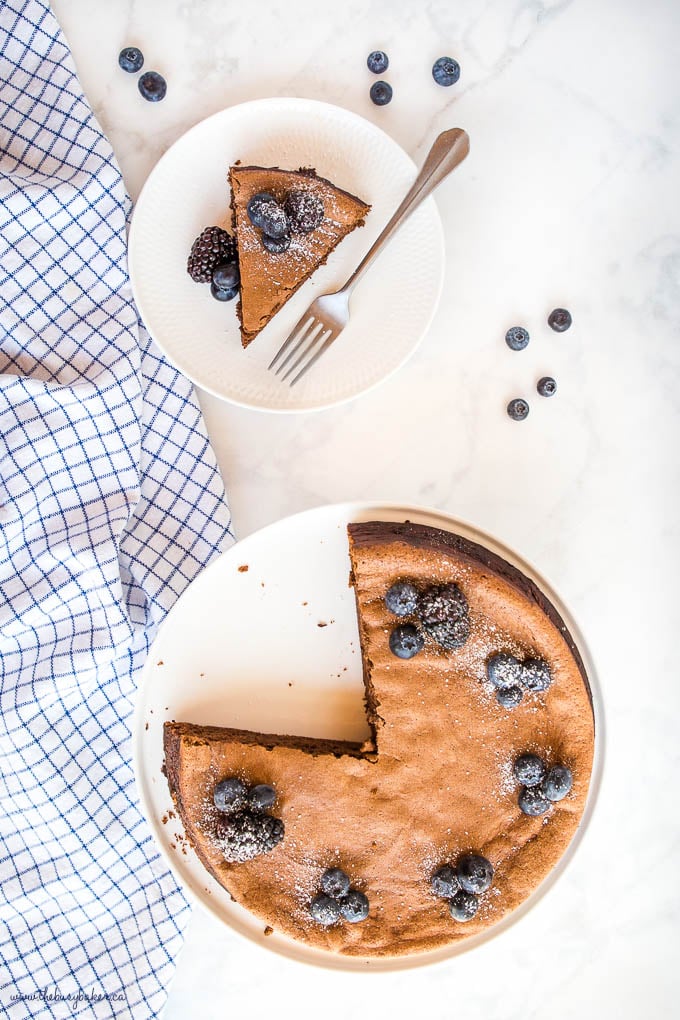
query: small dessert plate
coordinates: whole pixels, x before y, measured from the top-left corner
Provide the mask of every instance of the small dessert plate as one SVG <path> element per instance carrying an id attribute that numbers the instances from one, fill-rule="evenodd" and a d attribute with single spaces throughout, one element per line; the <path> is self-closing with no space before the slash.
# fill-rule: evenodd
<path id="1" fill-rule="evenodd" d="M 331 105 L 307 99 L 275 98 L 237 105 L 212 116 L 190 129 L 165 153 L 151 173 L 136 204 L 129 237 L 129 268 L 134 297 L 143 322 L 166 357 L 198 386 L 220 398 L 254 409 L 282 412 L 312 411 L 347 401 L 378 384 L 407 361 L 428 329 L 440 298 L 444 269 L 444 244 L 440 217 L 431 197 L 402 227 L 352 295 L 351 321 L 338 344 L 293 388 L 266 370 L 267 366 L 305 309 L 318 295 L 342 285 L 390 218 L 416 175 L 416 165 L 393 139 L 361 116 Z M 219 225 L 232 232 L 228 167 L 240 160 L 244 164 L 287 168 L 314 167 L 317 173 L 372 205 L 365 226 L 352 232 L 270 322 L 246 350 L 242 349 L 235 302 L 217 302 L 211 295 L 209 285 L 195 283 L 185 270 L 192 242 L 206 226 Z"/>
<path id="2" fill-rule="evenodd" d="M 603 748 L 603 719 L 595 669 L 576 623 L 548 583 L 512 551 L 472 527 L 436 510 L 377 503 L 350 503 L 317 508 L 283 519 L 240 541 L 205 569 L 184 592 L 160 628 L 141 679 L 133 728 L 133 757 L 141 804 L 157 844 L 187 894 L 233 930 L 264 947 L 303 962 L 346 971 L 398 971 L 446 960 L 493 938 L 525 914 L 550 889 L 570 861 L 589 821 L 599 785 Z M 596 735 L 595 756 L 586 808 L 576 835 L 554 870 L 520 907 L 482 934 L 421 954 L 390 958 L 338 956 L 264 929 L 264 923 L 236 902 L 202 865 L 185 837 L 163 773 L 163 723 L 168 720 L 340 740 L 361 741 L 370 736 L 364 708 L 364 686 L 354 591 L 349 585 L 347 523 L 368 520 L 409 521 L 450 530 L 486 546 L 530 576 L 559 611 L 583 658 L 592 691 Z"/>

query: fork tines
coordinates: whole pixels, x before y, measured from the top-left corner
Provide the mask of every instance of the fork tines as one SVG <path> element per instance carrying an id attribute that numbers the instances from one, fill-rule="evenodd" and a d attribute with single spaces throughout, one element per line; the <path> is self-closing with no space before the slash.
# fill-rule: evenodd
<path id="1" fill-rule="evenodd" d="M 308 311 L 299 321 L 276 354 L 268 367 L 283 380 L 288 379 L 303 361 L 307 359 L 289 384 L 294 385 L 326 350 L 337 334 Z M 279 361 L 285 353 L 283 360 Z M 274 368 L 278 361 L 278 366 Z"/>

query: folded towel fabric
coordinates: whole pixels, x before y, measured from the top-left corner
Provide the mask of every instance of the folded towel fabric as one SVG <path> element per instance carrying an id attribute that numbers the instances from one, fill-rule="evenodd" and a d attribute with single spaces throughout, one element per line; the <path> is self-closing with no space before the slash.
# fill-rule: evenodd
<path id="1" fill-rule="evenodd" d="M 0 1003 L 7 1017 L 74 1016 L 147 1018 L 161 1013 L 188 912 L 186 902 L 156 849 L 139 808 L 131 765 L 131 714 L 140 671 L 160 620 L 196 573 L 233 540 L 224 491 L 191 387 L 162 357 L 138 320 L 127 277 L 125 240 L 129 201 L 110 147 L 85 100 L 58 24 L 43 0 L 0 0 Z"/>

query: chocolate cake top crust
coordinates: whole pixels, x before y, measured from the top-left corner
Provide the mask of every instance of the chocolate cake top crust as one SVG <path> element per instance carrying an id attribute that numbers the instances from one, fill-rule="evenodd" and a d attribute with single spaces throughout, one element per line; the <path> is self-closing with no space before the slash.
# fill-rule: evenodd
<path id="1" fill-rule="evenodd" d="M 363 225 L 370 208 L 368 204 L 317 175 L 313 169 L 289 170 L 236 165 L 229 169 L 229 178 L 232 194 L 233 221 L 238 243 L 240 275 L 240 300 L 237 309 L 241 325 L 242 343 L 245 348 L 299 288 L 327 259 L 343 238 L 357 227 Z M 263 247 L 261 231 L 252 224 L 247 212 L 248 201 L 258 193 L 269 193 L 282 205 L 290 191 L 311 194 L 323 202 L 324 217 L 319 226 L 307 233 L 292 232 L 289 250 L 275 255 Z"/>
<path id="2" fill-rule="evenodd" d="M 576 830 L 586 802 L 594 749 L 593 711 L 583 663 L 559 615 L 533 583 L 518 570 L 488 550 L 438 529 L 374 522 L 349 526 L 351 578 L 355 591 L 365 676 L 367 715 L 374 737 L 365 745 L 166 722 L 164 734 L 168 783 L 186 832 L 202 862 L 231 895 L 273 929 L 318 948 L 353 956 L 400 956 L 444 946 L 488 929 L 524 901 L 556 865 Z M 285 837 L 271 852 L 237 865 L 225 862 L 215 837 L 217 813 L 211 799 L 216 782 L 233 775 L 250 784 L 270 783 L 277 791 L 275 813 L 285 825 Z M 419 592 L 437 592 L 427 605 L 436 609 L 455 590 L 456 611 L 467 614 L 468 635 L 461 647 L 445 648 L 426 631 L 419 652 L 405 660 L 390 650 L 394 631 L 401 626 L 419 626 L 417 615 L 398 617 L 385 606 L 386 591 L 403 581 Z M 453 920 L 448 902 L 433 892 L 430 878 L 445 864 L 456 864 L 464 854 L 483 855 L 493 867 L 493 883 L 480 897 L 477 914 L 466 922 Z M 567 765 L 574 777 L 571 792 L 540 817 L 521 812 L 512 763 L 525 753 L 537 754 L 548 764 Z M 310 904 L 318 892 L 321 875 L 329 867 L 340 867 L 369 901 L 369 916 L 357 925 L 341 920 L 324 927 L 310 916 Z M 552 682 L 546 691 L 526 691 L 516 708 L 503 708 L 487 675 L 488 659 L 498 653 L 547 664 Z"/>

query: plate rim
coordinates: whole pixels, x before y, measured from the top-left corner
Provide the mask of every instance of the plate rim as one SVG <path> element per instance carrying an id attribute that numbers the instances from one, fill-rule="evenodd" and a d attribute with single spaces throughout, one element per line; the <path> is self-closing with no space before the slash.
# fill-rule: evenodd
<path id="1" fill-rule="evenodd" d="M 127 241 L 127 264 L 132 295 L 142 323 L 169 363 L 195 386 L 214 397 L 235 406 L 268 414 L 306 414 L 341 406 L 374 390 L 400 370 L 419 348 L 429 331 L 440 304 L 446 273 L 446 250 L 444 232 L 440 214 L 433 195 L 424 201 L 422 208 L 431 209 L 433 214 L 433 238 L 438 244 L 438 282 L 434 300 L 417 338 L 401 360 L 375 381 L 351 394 L 329 401 L 321 401 L 301 407 L 271 407 L 227 395 L 203 381 L 199 381 L 191 371 L 179 366 L 163 344 L 152 331 L 145 318 L 136 283 L 135 252 L 137 213 L 151 194 L 155 178 L 172 156 L 179 145 L 185 143 L 189 136 L 204 128 L 208 123 L 248 109 L 274 107 L 279 103 L 292 104 L 302 110 L 311 106 L 319 111 L 329 110 L 360 122 L 385 139 L 387 143 L 397 147 L 410 164 L 415 174 L 418 166 L 408 152 L 385 130 L 362 115 L 339 105 L 315 99 L 283 95 L 249 100 L 225 107 L 201 119 L 176 138 L 155 164 L 146 179 L 132 209 Z"/>
<path id="2" fill-rule="evenodd" d="M 477 947 L 493 941 L 519 922 L 541 901 L 571 865 L 589 828 L 601 788 L 604 767 L 606 732 L 603 697 L 596 663 L 579 623 L 550 580 L 529 561 L 490 532 L 443 510 L 417 504 L 402 504 L 385 499 L 321 504 L 270 522 L 229 547 L 204 568 L 182 593 L 161 622 L 141 672 L 136 694 L 132 730 L 133 771 L 142 814 L 161 857 L 190 901 L 199 905 L 229 930 L 250 943 L 302 964 L 349 973 L 392 973 L 448 963 Z M 532 579 L 560 613 L 583 659 L 591 692 L 595 734 L 593 762 L 586 804 L 579 824 L 562 856 L 552 870 L 521 904 L 491 928 L 459 942 L 401 957 L 343 956 L 308 946 L 280 933 L 268 938 L 250 931 L 225 918 L 210 896 L 196 890 L 183 873 L 177 854 L 173 855 L 157 836 L 158 822 L 146 792 L 142 762 L 144 691 L 148 684 L 156 647 L 174 611 L 192 585 L 210 571 L 233 558 L 240 559 L 244 543 L 259 540 L 261 535 L 313 515 L 328 514 L 347 523 L 381 511 L 398 517 L 438 519 L 443 527 L 479 542 L 505 558 Z M 206 870 L 206 878 L 221 888 Z"/>

